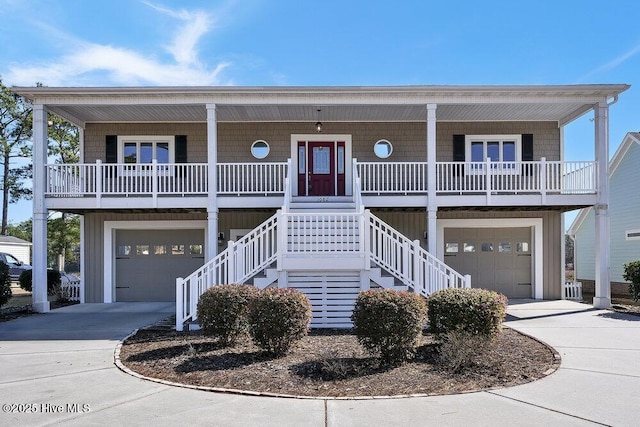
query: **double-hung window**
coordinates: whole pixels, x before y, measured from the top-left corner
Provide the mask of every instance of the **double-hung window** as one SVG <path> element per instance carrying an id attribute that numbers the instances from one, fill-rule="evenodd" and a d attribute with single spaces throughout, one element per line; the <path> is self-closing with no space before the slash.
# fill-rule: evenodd
<path id="1" fill-rule="evenodd" d="M 505 173 L 517 173 L 516 166 L 516 162 L 520 162 L 522 156 L 521 139 L 521 135 L 466 135 L 465 140 L 465 149 L 466 153 L 465 157 L 468 162 L 473 162 L 471 166 L 471 171 L 483 171 L 487 162 L 491 162 L 491 169 Z"/>

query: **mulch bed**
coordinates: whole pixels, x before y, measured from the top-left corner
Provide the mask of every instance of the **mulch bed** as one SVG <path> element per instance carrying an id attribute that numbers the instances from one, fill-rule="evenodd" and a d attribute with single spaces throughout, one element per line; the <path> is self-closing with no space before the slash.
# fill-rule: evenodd
<path id="1" fill-rule="evenodd" d="M 129 369 L 148 377 L 197 386 L 302 396 L 333 397 L 393 396 L 416 394 L 441 395 L 512 386 L 533 381 L 551 373 L 559 366 L 559 359 L 548 346 L 508 328 L 504 329 L 493 349 L 479 356 L 473 366 L 460 372 L 454 372 L 438 362 L 438 346 L 427 332 L 420 337 L 420 346 L 414 360 L 394 368 L 382 366 L 365 352 L 350 331 L 338 330 L 315 330 L 297 344 L 284 358 L 273 358 L 245 339 L 232 348 L 223 348 L 199 332 L 178 332 L 157 328 L 143 329 L 125 341 L 120 351 L 120 360 Z"/>

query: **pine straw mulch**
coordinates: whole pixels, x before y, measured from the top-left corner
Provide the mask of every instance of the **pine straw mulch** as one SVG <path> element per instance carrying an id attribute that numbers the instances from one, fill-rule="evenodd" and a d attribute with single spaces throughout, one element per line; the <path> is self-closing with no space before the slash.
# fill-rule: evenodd
<path id="1" fill-rule="evenodd" d="M 120 361 L 131 370 L 147 377 L 196 386 L 298 396 L 335 397 L 393 396 L 417 394 L 442 395 L 513 386 L 533 381 L 551 373 L 559 366 L 559 356 L 546 345 L 506 327 L 493 349 L 477 357 L 473 366 L 460 372 L 454 372 L 438 362 L 438 346 L 427 332 L 420 337 L 420 345 L 414 360 L 392 369 L 382 366 L 365 352 L 349 330 L 313 330 L 284 357 L 274 358 L 266 354 L 245 338 L 234 347 L 223 348 L 199 332 L 178 332 L 156 328 L 142 329 L 124 342 L 120 350 Z"/>

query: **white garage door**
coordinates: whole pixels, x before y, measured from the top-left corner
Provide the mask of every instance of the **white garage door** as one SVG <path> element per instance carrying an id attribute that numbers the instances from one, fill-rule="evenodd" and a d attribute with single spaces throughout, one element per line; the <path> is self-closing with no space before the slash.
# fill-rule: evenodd
<path id="1" fill-rule="evenodd" d="M 204 264 L 204 230 L 116 230 L 116 301 L 175 301 L 175 278 L 180 277 L 186 277 Z"/>
<path id="2" fill-rule="evenodd" d="M 531 227 L 521 228 L 445 228 L 444 248 L 445 262 L 460 273 L 471 275 L 472 287 L 490 289 L 504 294 L 510 298 L 532 298 L 532 260 Z"/>

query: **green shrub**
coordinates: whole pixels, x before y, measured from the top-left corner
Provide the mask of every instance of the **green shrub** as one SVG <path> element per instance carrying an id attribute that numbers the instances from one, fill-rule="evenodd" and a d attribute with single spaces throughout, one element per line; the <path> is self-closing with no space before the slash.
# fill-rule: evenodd
<path id="1" fill-rule="evenodd" d="M 417 294 L 389 289 L 383 290 L 372 290 L 359 292 L 351 318 L 354 325 L 354 331 L 360 344 L 371 354 L 380 357 L 384 364 L 395 364 L 403 362 L 414 355 L 419 335 L 423 329 L 427 307 L 424 299 Z"/>
<path id="2" fill-rule="evenodd" d="M 258 290 L 253 285 L 225 284 L 210 288 L 201 295 L 197 307 L 197 317 L 204 334 L 215 338 L 222 344 L 226 346 L 235 343 L 239 337 L 248 331 L 248 316 L 250 300 L 257 294 Z"/>
<path id="3" fill-rule="evenodd" d="M 267 288 L 257 294 L 250 304 L 249 319 L 250 332 L 254 343 L 264 350 L 277 356 L 286 354 L 295 341 L 301 340 L 307 334 L 311 318 L 311 305 L 307 297 L 302 293 L 294 289 Z"/>
<path id="4" fill-rule="evenodd" d="M 629 286 L 629 292 L 634 300 L 635 301 L 640 301 L 640 261 L 634 261 L 624 265 L 624 271 L 623 276 L 624 280 L 631 282 Z"/>
<path id="5" fill-rule="evenodd" d="M 51 269 L 47 269 L 47 295 L 55 295 L 60 293 L 61 285 L 61 275 L 59 271 Z M 32 270 L 25 270 L 20 274 L 18 281 L 21 288 L 26 291 L 32 292 Z"/>
<path id="6" fill-rule="evenodd" d="M 0 262 L 0 307 L 6 304 L 12 296 L 11 286 L 11 281 L 9 272 L 9 268 L 7 264 L 1 261 Z"/>
<path id="7" fill-rule="evenodd" d="M 472 289 L 468 288 L 460 289 L 451 288 L 435 292 L 428 297 L 428 315 L 430 330 L 438 337 L 445 333 L 453 331 L 465 331 L 473 335 L 482 335 L 494 337 L 501 331 L 501 325 L 506 315 L 507 298 L 503 295 L 496 292 L 482 289 Z"/>

